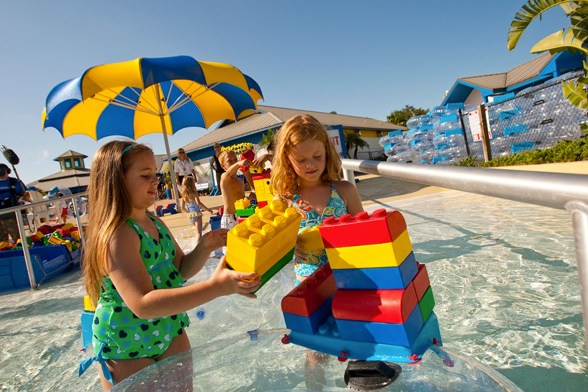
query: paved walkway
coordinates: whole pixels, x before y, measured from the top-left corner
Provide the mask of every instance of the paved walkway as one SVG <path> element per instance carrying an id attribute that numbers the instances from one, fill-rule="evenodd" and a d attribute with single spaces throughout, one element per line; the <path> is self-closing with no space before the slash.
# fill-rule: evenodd
<path id="1" fill-rule="evenodd" d="M 363 174 L 355 177 L 359 180 L 357 187 L 364 205 L 366 206 L 375 203 L 388 203 L 392 201 L 409 198 L 440 192 L 447 191 L 445 188 L 423 185 L 370 174 Z M 500 170 L 513 170 L 536 171 L 579 174 L 588 175 L 588 161 L 519 166 L 496 168 Z M 188 235 L 191 227 L 186 213 L 179 213 L 174 215 L 165 215 L 161 218 L 168 226 L 175 237 Z M 222 196 L 201 196 L 201 201 L 216 212 L 222 205 Z M 203 217 L 203 232 L 210 230 L 209 224 L 210 213 L 204 212 Z M 165 205 L 176 201 L 163 200 L 155 203 Z"/>

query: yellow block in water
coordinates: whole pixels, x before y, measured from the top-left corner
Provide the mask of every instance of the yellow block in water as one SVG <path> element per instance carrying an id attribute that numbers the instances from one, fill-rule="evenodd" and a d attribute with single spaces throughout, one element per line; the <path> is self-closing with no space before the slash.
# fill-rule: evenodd
<path id="1" fill-rule="evenodd" d="M 88 295 L 85 295 L 84 298 L 84 310 L 87 311 L 93 312 L 95 311 L 95 307 L 92 304 L 90 299 Z"/>

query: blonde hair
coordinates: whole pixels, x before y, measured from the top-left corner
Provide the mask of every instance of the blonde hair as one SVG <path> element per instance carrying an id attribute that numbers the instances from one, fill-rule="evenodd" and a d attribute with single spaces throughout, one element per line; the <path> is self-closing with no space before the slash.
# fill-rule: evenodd
<path id="1" fill-rule="evenodd" d="M 272 164 L 271 182 L 276 194 L 283 198 L 290 199 L 299 191 L 298 179 L 291 162 L 289 158 L 292 150 L 296 146 L 301 143 L 308 140 L 316 140 L 321 142 L 325 145 L 326 161 L 325 169 L 321 176 L 321 180 L 326 183 L 332 181 L 341 179 L 341 160 L 330 140 L 324 127 L 317 119 L 310 115 L 297 115 L 284 123 L 276 135 L 274 157 Z"/>
<path id="2" fill-rule="evenodd" d="M 224 164 L 224 160 L 227 159 L 228 156 L 233 154 L 237 155 L 233 150 L 225 149 L 223 148 L 222 152 L 219 154 L 218 159 L 222 167 Z M 225 169 L 229 168 L 227 166 L 227 168 L 223 167 Z"/>
<path id="3" fill-rule="evenodd" d="M 109 268 L 109 261 L 108 254 L 110 243 L 116 230 L 123 225 L 132 212 L 131 198 L 125 184 L 125 175 L 128 171 L 136 155 L 146 152 L 153 154 L 151 149 L 145 145 L 126 141 L 112 141 L 102 146 L 95 154 L 89 179 L 88 196 L 89 211 L 82 265 L 84 285 L 92 303 L 96 305 L 100 292 L 100 288 Z"/>
<path id="4" fill-rule="evenodd" d="M 182 187 L 181 196 L 186 200 L 190 200 L 192 199 L 194 194 L 197 194 L 196 185 L 195 179 L 191 176 L 185 176 L 182 181 Z"/>

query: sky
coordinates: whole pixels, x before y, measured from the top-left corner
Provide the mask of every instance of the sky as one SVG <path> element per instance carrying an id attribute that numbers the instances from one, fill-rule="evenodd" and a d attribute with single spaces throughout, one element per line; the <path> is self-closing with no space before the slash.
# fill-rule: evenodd
<path id="1" fill-rule="evenodd" d="M 53 159 L 70 149 L 86 155 L 87 168 L 97 148 L 113 138 L 97 140 L 77 134 L 64 140 L 56 129 L 42 130 L 41 115 L 48 92 L 60 82 L 77 77 L 92 66 L 144 57 L 191 56 L 198 60 L 232 64 L 256 80 L 264 93 L 264 100 L 258 104 L 375 118 L 384 121 L 390 113 L 407 105 L 428 109 L 440 104 L 458 78 L 505 72 L 537 56 L 530 53 L 531 47 L 542 38 L 569 25 L 562 10 L 556 7 L 530 24 L 513 52 L 507 49 L 507 33 L 515 14 L 526 0 L 410 0 L 367 0 L 359 1 L 337 0 L 230 0 L 102 1 L 29 0 L 2 2 L 0 16 L 0 73 L 3 77 L 0 89 L 0 144 L 14 150 L 21 160 L 16 169 L 23 182 L 29 183 L 59 171 L 59 164 Z M 208 131 L 200 128 L 188 128 L 168 137 L 172 151 L 204 135 Z M 156 154 L 165 154 L 162 135 L 148 135 L 137 140 L 151 146 Z M 8 162 L 0 154 L 0 162 Z"/>

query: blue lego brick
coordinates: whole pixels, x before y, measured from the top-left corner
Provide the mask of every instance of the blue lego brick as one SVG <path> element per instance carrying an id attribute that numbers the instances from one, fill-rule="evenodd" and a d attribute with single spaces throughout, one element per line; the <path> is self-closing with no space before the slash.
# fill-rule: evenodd
<path id="1" fill-rule="evenodd" d="M 220 229 L 221 223 L 221 218 L 223 218 L 219 215 L 215 215 L 217 216 L 211 216 L 209 220 L 209 225 L 210 223 L 211 230 L 215 230 Z"/>
<path id="2" fill-rule="evenodd" d="M 333 269 L 333 275 L 338 289 L 404 289 L 412 280 L 416 276 L 418 269 L 414 254 L 414 252 L 410 252 L 404 261 L 397 267 L 371 268 L 339 269 Z"/>
<path id="3" fill-rule="evenodd" d="M 458 115 L 455 113 L 450 114 L 444 115 L 440 117 L 440 124 L 442 124 L 448 122 L 457 122 L 458 120 Z"/>
<path id="4" fill-rule="evenodd" d="M 320 352 L 340 357 L 344 357 L 357 360 L 380 361 L 403 363 L 413 363 L 418 361 L 433 344 L 442 345 L 442 340 L 436 315 L 433 312 L 417 335 L 411 345 L 405 346 L 359 341 L 353 341 L 341 338 L 334 320 L 331 316 L 319 329 L 318 334 L 308 334 L 297 331 L 292 331 L 289 336 L 289 342 L 298 345 Z"/>
<path id="5" fill-rule="evenodd" d="M 92 343 L 92 328 L 94 316 L 94 312 L 87 311 L 83 311 L 81 315 L 81 332 L 82 348 L 85 349 Z"/>
<path id="6" fill-rule="evenodd" d="M 447 110 L 451 110 L 464 109 L 465 106 L 464 103 L 460 102 L 457 102 L 453 103 L 448 103 L 445 105 L 447 109 Z"/>
<path id="7" fill-rule="evenodd" d="M 449 160 L 449 157 L 445 155 L 441 155 L 433 157 L 432 163 L 435 164 L 445 161 Z"/>
<path id="8" fill-rule="evenodd" d="M 418 335 L 423 325 L 423 322 L 419 307 L 415 307 L 404 324 L 398 324 L 375 322 L 371 322 L 351 320 L 335 319 L 340 336 L 342 339 L 375 343 L 382 343 L 410 347 Z"/>
<path id="9" fill-rule="evenodd" d="M 317 332 L 319 328 L 331 314 L 332 296 L 331 294 L 323 303 L 310 317 L 303 316 L 285 312 L 283 312 L 286 326 L 288 329 L 295 330 L 305 333 L 312 334 Z"/>
<path id="10" fill-rule="evenodd" d="M 506 94 L 497 95 L 493 96 L 493 103 L 495 104 L 503 102 L 514 98 L 515 97 L 515 93 L 514 92 L 504 93 Z"/>
<path id="11" fill-rule="evenodd" d="M 461 127 L 457 127 L 459 128 L 453 128 L 445 131 L 445 136 L 448 137 L 454 135 L 462 135 L 463 133 L 463 131 Z"/>
<path id="12" fill-rule="evenodd" d="M 512 135 L 515 135 L 523 133 L 527 133 L 529 130 L 527 125 L 525 124 L 519 124 L 514 126 L 506 127 L 504 130 L 504 137 L 508 137 Z"/>
<path id="13" fill-rule="evenodd" d="M 520 108 L 516 108 L 511 110 L 506 110 L 499 113 L 498 119 L 501 120 L 505 120 L 517 115 L 521 113 L 521 109 Z"/>
<path id="14" fill-rule="evenodd" d="M 528 150 L 536 148 L 535 147 L 535 142 L 533 141 L 528 141 L 524 142 L 514 143 L 511 146 L 511 150 L 513 154 L 515 154 L 519 152 Z"/>

